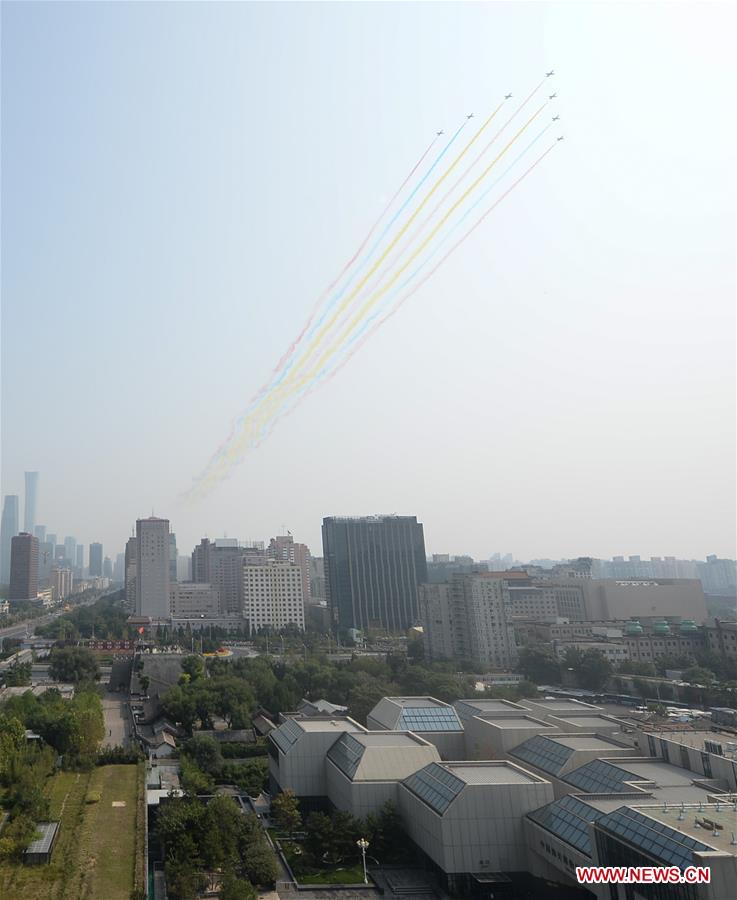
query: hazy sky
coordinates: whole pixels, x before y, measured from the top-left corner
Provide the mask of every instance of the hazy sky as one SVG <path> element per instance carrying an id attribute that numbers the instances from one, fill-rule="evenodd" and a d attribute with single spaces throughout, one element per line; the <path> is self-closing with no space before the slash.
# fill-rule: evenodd
<path id="1" fill-rule="evenodd" d="M 424 524 L 428 552 L 471 553 L 513 552 L 518 558 L 616 554 L 735 555 L 735 15 L 733 3 L 163 4 L 2 3 L 2 491 L 21 493 L 23 469 L 40 469 L 39 522 L 81 541 L 102 540 L 111 556 L 119 551 L 136 518 L 152 512 L 170 518 L 183 553 L 203 535 L 264 539 L 286 527 L 318 553 L 323 515 L 416 514 Z M 300 328 L 315 298 L 341 267 L 436 129 L 452 129 L 466 112 L 488 113 L 504 92 L 525 93 L 553 66 L 564 141 L 426 286 L 321 390 L 311 395 L 233 475 L 197 507 L 179 500 Z"/>

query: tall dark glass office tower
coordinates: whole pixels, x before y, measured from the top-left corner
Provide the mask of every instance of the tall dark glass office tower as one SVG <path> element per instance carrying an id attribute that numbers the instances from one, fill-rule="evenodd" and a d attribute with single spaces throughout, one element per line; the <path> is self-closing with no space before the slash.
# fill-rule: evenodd
<path id="1" fill-rule="evenodd" d="M 103 545 L 98 542 L 94 542 L 89 545 L 88 557 L 89 559 L 89 574 L 91 577 L 103 575 Z"/>
<path id="2" fill-rule="evenodd" d="M 340 629 L 383 628 L 393 632 L 404 631 L 417 621 L 418 599 L 418 584 L 427 581 L 427 571 L 423 527 L 414 516 L 377 516 L 359 518 L 329 517 L 324 519 L 322 529 L 324 562 L 328 599 L 334 625 Z"/>
<path id="3" fill-rule="evenodd" d="M 11 562 L 10 583 L 8 595 L 8 600 L 17 600 L 36 599 L 38 592 L 38 563 L 39 545 L 36 537 L 27 533 L 22 533 L 11 538 Z"/>

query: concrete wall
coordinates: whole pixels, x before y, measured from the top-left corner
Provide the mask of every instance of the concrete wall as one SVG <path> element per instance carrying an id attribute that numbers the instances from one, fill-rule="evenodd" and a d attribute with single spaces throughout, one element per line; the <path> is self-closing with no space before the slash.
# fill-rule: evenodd
<path id="1" fill-rule="evenodd" d="M 663 758 L 674 765 L 689 769 L 693 773 L 695 778 L 704 778 L 723 779 L 728 785 L 730 791 L 737 791 L 737 754 L 732 753 L 728 757 L 706 752 L 702 747 L 692 747 L 678 741 L 678 733 L 648 733 L 638 728 L 634 733 L 642 756 Z M 705 739 L 719 741 L 724 749 L 729 742 L 736 742 L 734 735 L 726 734 L 710 735 Z M 648 738 L 652 738 L 654 748 Z"/>
<path id="2" fill-rule="evenodd" d="M 398 805 L 410 838 L 447 874 L 510 871 L 523 871 L 527 869 L 527 851 L 521 816 L 554 800 L 552 786 L 547 782 L 538 781 L 521 784 L 467 785 L 441 817 L 400 783 L 398 790 Z"/>
<path id="3" fill-rule="evenodd" d="M 348 778 L 328 759 L 326 763 L 326 773 L 327 795 L 333 805 L 339 809 L 349 811 L 355 816 L 364 818 L 370 813 L 378 812 L 387 801 L 397 802 L 397 781 L 385 781 L 353 782 Z"/>
<path id="4" fill-rule="evenodd" d="M 553 735 L 560 733 L 559 729 L 530 715 L 529 720 L 530 727 L 503 727 L 504 717 L 497 721 L 476 717 L 466 720 L 465 727 L 465 758 L 477 760 L 504 758 L 508 752 L 529 738 L 538 734 Z M 528 718 L 518 713 L 518 717 Z"/>
<path id="5" fill-rule="evenodd" d="M 278 762 L 270 754 L 269 761 L 270 773 L 282 790 L 292 789 L 298 797 L 323 797 L 327 795 L 327 786 L 325 772 L 327 751 L 343 732 L 337 729 L 327 732 L 305 732 L 290 749 L 287 755 L 278 750 Z"/>

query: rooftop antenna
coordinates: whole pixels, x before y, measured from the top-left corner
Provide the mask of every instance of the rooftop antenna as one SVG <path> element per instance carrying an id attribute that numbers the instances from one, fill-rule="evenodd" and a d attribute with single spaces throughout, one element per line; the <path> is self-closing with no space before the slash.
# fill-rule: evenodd
<path id="1" fill-rule="evenodd" d="M 681 807 L 678 818 L 678 821 L 683 821 L 685 818 L 685 805 L 682 801 L 681 806 Z"/>

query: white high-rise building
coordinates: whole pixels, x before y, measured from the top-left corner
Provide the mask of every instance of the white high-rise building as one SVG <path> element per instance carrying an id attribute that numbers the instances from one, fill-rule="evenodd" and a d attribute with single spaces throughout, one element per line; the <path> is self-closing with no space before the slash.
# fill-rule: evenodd
<path id="1" fill-rule="evenodd" d="M 64 599 L 73 593 L 73 587 L 74 581 L 71 569 L 64 567 L 52 569 L 51 585 L 52 597 L 53 602 L 58 602 Z"/>
<path id="2" fill-rule="evenodd" d="M 290 562 L 299 566 L 302 576 L 302 583 L 305 603 L 310 603 L 311 598 L 310 561 L 311 557 L 309 549 L 305 544 L 295 543 L 291 534 L 271 538 L 267 553 L 267 557 L 280 561 Z"/>
<path id="3" fill-rule="evenodd" d="M 169 520 L 153 517 L 136 521 L 136 613 L 141 616 L 147 616 L 154 619 L 167 619 L 170 614 L 170 577 Z"/>
<path id="4" fill-rule="evenodd" d="M 261 565 L 243 565 L 243 594 L 244 598 L 243 615 L 248 620 L 251 632 L 257 632 L 262 628 L 267 627 L 279 630 L 291 625 L 303 631 L 305 626 L 304 595 L 300 566 L 294 563 L 270 560 Z"/>

